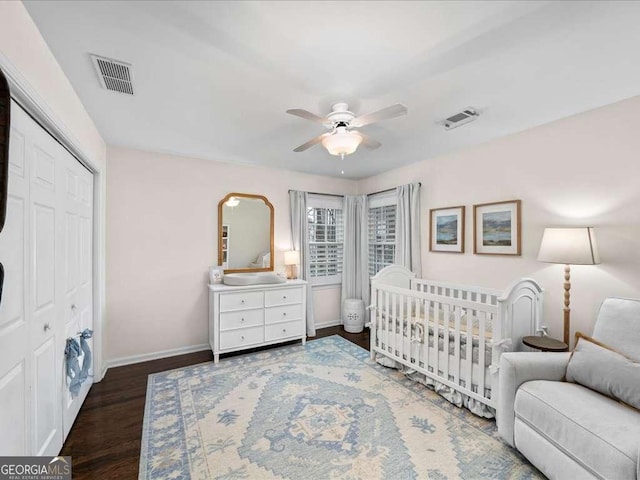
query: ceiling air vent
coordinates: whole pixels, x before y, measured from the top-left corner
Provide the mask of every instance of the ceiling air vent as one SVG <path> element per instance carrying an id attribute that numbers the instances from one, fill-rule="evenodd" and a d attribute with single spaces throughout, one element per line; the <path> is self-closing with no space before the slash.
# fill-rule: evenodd
<path id="1" fill-rule="evenodd" d="M 92 54 L 90 54 L 100 82 L 103 88 L 117 92 L 132 95 L 134 94 L 132 81 L 133 79 L 131 64 L 124 62 Z"/>
<path id="2" fill-rule="evenodd" d="M 474 121 L 479 115 L 477 111 L 471 107 L 466 108 L 466 109 L 447 118 L 441 122 L 444 126 L 446 130 L 450 130 L 458 127 L 470 122 Z"/>

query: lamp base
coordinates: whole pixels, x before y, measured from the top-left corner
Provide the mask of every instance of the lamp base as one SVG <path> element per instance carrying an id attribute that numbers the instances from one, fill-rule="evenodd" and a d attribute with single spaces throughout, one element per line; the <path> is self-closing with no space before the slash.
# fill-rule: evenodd
<path id="1" fill-rule="evenodd" d="M 292 280 L 298 279 L 297 278 L 297 269 L 296 265 L 291 265 L 287 266 L 287 279 Z"/>
<path id="2" fill-rule="evenodd" d="M 571 327 L 570 326 L 570 289 L 571 285 L 570 278 L 570 265 L 566 263 L 564 270 L 564 282 L 563 286 L 564 290 L 564 297 L 563 320 L 563 342 L 570 346 Z"/>

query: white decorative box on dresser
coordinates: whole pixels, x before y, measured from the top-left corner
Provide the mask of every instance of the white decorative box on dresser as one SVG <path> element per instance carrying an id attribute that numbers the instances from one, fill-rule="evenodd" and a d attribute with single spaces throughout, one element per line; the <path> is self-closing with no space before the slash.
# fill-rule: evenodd
<path id="1" fill-rule="evenodd" d="M 290 280 L 285 283 L 264 285 L 232 286 L 221 284 L 209 285 L 209 342 L 214 355 L 214 362 L 218 363 L 220 354 L 299 339 L 305 344 L 306 338 L 306 280 Z"/>

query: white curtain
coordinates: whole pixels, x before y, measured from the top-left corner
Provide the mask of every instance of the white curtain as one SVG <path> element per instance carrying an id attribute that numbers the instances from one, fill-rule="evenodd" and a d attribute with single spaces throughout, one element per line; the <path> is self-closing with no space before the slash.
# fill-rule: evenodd
<path id="1" fill-rule="evenodd" d="M 316 335 L 313 297 L 310 280 L 310 265 L 307 214 L 308 192 L 296 191 L 289 191 L 290 205 L 291 235 L 292 248 L 300 252 L 299 278 L 306 280 L 308 282 L 307 287 L 306 304 L 307 308 L 306 317 L 306 321 L 307 335 L 312 337 Z"/>
<path id="2" fill-rule="evenodd" d="M 359 196 L 345 196 L 343 202 L 344 238 L 342 284 L 342 301 L 349 298 L 363 299 L 365 307 L 369 304 L 368 239 L 368 199 L 366 195 Z"/>
<path id="3" fill-rule="evenodd" d="M 405 184 L 396 188 L 396 202 L 397 207 L 396 216 L 395 263 L 403 266 L 409 269 L 416 274 L 419 279 L 422 275 L 421 270 L 420 223 L 420 183 Z"/>

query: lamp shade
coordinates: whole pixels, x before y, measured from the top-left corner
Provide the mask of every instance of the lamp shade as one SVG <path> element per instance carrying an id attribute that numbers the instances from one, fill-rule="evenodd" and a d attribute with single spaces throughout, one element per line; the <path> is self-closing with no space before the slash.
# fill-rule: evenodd
<path id="1" fill-rule="evenodd" d="M 339 155 L 346 155 L 354 153 L 362 141 L 362 137 L 359 133 L 347 131 L 345 127 L 338 127 L 335 133 L 326 137 L 322 140 L 322 144 L 330 154 L 338 156 Z"/>
<path id="2" fill-rule="evenodd" d="M 296 250 L 292 250 L 290 251 L 285 251 L 284 254 L 284 264 L 287 265 L 298 265 L 300 262 L 300 252 Z"/>
<path id="3" fill-rule="evenodd" d="M 597 249 L 593 227 L 569 227 L 567 228 L 545 228 L 538 256 L 538 261 L 550 263 L 555 263 L 579 265 L 590 265 L 599 264 L 600 260 Z"/>

